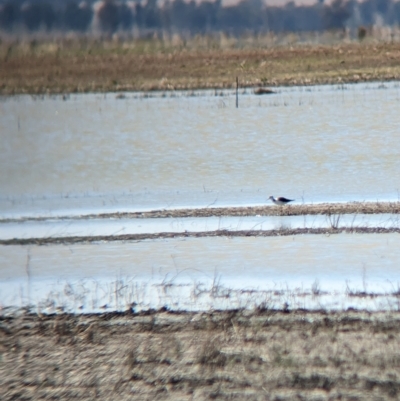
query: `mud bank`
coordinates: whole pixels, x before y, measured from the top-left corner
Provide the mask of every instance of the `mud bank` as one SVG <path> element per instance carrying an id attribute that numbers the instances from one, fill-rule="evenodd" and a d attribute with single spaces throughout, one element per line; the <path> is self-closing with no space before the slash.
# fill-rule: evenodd
<path id="1" fill-rule="evenodd" d="M 84 236 L 62 237 L 32 238 L 23 239 L 17 238 L 6 240 L 0 240 L 0 245 L 39 245 L 62 244 L 69 244 L 99 242 L 126 241 L 136 241 L 172 238 L 190 238 L 213 237 L 272 237 L 276 236 L 313 235 L 331 235 L 344 233 L 353 234 L 400 233 L 400 228 L 364 227 L 354 227 L 342 228 L 337 229 L 335 228 L 307 228 L 266 230 L 253 230 L 237 231 L 221 230 L 198 232 L 173 233 L 169 232 L 164 232 L 153 234 L 131 234 L 98 236 Z"/>
<path id="2" fill-rule="evenodd" d="M 347 203 L 331 203 L 290 205 L 282 206 L 255 206 L 233 207 L 216 207 L 194 208 L 170 209 L 165 209 L 141 212 L 121 212 L 90 214 L 86 214 L 70 217 L 75 219 L 125 218 L 123 219 L 150 218 L 174 218 L 197 217 L 216 217 L 231 216 L 235 217 L 248 216 L 290 216 L 313 215 L 324 215 L 329 216 L 333 215 L 346 214 L 400 214 L 400 202 L 351 202 Z M 26 221 L 39 221 L 48 219 L 48 217 L 26 217 L 13 219 L 9 218 L 5 219 L 0 219 L 0 223 L 4 223 Z M 69 217 L 60 217 L 67 220 Z"/>
<path id="3" fill-rule="evenodd" d="M 233 207 L 186 209 L 164 210 L 159 210 L 146 212 L 128 213 L 117 213 L 94 215 L 84 216 L 91 218 L 97 218 L 101 217 L 106 218 L 173 218 L 196 217 L 243 216 L 289 216 L 312 215 L 328 215 L 326 216 L 341 214 L 381 214 L 385 213 L 400 214 L 400 202 L 378 202 L 374 203 L 368 202 L 352 202 L 350 203 L 330 203 L 277 206 L 261 206 Z"/>

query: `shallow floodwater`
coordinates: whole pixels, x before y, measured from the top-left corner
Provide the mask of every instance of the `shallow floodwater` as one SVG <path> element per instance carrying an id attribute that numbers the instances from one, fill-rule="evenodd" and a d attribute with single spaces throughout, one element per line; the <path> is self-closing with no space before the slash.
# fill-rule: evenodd
<path id="1" fill-rule="evenodd" d="M 127 219 L 123 218 L 79 219 L 56 219 L 23 221 L 19 222 L 0 223 L 0 240 L 39 238 L 49 238 L 53 237 L 62 238 L 73 237 L 114 236 L 126 234 L 149 234 L 166 233 L 203 232 L 221 230 L 231 231 L 254 230 L 270 230 L 308 228 L 314 229 L 319 228 L 340 228 L 375 227 L 392 229 L 400 228 L 400 216 L 390 214 L 361 214 L 353 215 L 338 215 L 268 216 L 213 217 L 175 218 L 150 218 L 146 219 L 138 218 Z"/>
<path id="2" fill-rule="evenodd" d="M 375 309 L 395 309 L 399 307 L 398 296 L 400 283 L 398 234 L 339 234 L 330 236 L 318 235 L 307 235 L 288 237 L 194 238 L 148 241 L 42 246 L 2 246 L 0 253 L 0 291 L 3 305 L 24 305 L 32 303 L 49 312 L 61 307 L 70 310 L 96 311 L 102 308 L 125 309 L 132 304 L 139 308 L 166 306 L 170 308 L 195 310 L 207 308 L 248 307 L 261 302 L 266 302 L 268 307 L 280 307 L 287 302 L 292 309 L 297 307 L 337 309 L 352 307 Z"/>
<path id="3" fill-rule="evenodd" d="M 318 216 L 272 216 L 159 219 L 85 219 L 83 215 L 144 210 L 252 205 L 266 204 L 269 195 L 290 197 L 301 203 L 361 201 L 398 201 L 400 197 L 398 175 L 400 168 L 400 135 L 397 110 L 400 105 L 400 87 L 398 83 L 367 84 L 302 88 L 278 88 L 275 95 L 257 97 L 249 90 L 240 92 L 238 110 L 233 92 L 155 93 L 151 95 L 128 93 L 123 96 L 91 94 L 48 97 L 19 96 L 1 98 L 0 106 L 0 239 L 108 235 L 189 231 L 238 230 L 347 226 L 399 228 L 399 219 L 396 215 Z M 196 310 L 210 308 L 248 307 L 264 304 L 268 307 L 340 308 L 398 309 L 400 288 L 398 234 L 341 234 L 332 236 L 310 235 L 286 237 L 197 238 L 43 246 L 0 246 L 0 307 L 32 305 L 41 310 L 97 311 L 115 309 L 161 307 Z"/>
<path id="4" fill-rule="evenodd" d="M 143 94 L 127 93 L 123 99 L 115 94 L 94 94 L 72 95 L 65 100 L 61 97 L 33 97 L 29 96 L 3 97 L 0 106 L 0 217 L 32 215 L 62 215 L 162 208 L 264 204 L 269 195 L 282 195 L 307 203 L 313 202 L 361 200 L 398 200 L 400 187 L 396 179 L 400 170 L 400 132 L 398 128 L 398 107 L 400 103 L 400 89 L 397 83 L 351 85 L 302 88 L 277 88 L 277 94 L 257 97 L 249 90 L 240 93 L 238 110 L 233 92 L 195 92 L 190 96 L 186 93 L 157 93 L 148 98 Z"/>

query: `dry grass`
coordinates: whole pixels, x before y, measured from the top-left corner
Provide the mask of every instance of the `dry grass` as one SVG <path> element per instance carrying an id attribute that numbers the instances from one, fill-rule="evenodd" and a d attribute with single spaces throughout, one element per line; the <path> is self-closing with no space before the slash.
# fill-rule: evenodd
<path id="1" fill-rule="evenodd" d="M 213 88 L 231 88 L 235 86 L 235 78 L 239 75 L 241 85 L 246 87 L 288 85 L 337 84 L 349 82 L 394 80 L 400 78 L 400 67 L 398 63 L 400 52 L 400 44 L 369 41 L 359 43 L 343 41 L 332 45 L 310 44 L 299 44 L 294 41 L 287 41 L 278 46 L 266 38 L 231 42 L 227 39 L 205 38 L 196 38 L 189 42 L 179 39 L 166 41 L 160 40 L 101 41 L 80 39 L 72 40 L 61 39 L 56 40 L 9 42 L 3 41 L 0 46 L 0 94 L 31 93 L 50 93 L 121 91 L 138 91 Z"/>
<path id="2" fill-rule="evenodd" d="M 400 350 L 399 315 L 395 313 L 342 312 L 338 313 L 310 312 L 299 311 L 290 313 L 262 310 L 174 314 L 163 311 L 138 314 L 108 314 L 92 316 L 42 316 L 26 315 L 0 319 L 0 388 L 2 400 L 23 399 L 86 399 L 189 400 L 218 399 L 283 400 L 304 399 L 335 400 L 360 400 L 397 398 L 400 394 Z"/>

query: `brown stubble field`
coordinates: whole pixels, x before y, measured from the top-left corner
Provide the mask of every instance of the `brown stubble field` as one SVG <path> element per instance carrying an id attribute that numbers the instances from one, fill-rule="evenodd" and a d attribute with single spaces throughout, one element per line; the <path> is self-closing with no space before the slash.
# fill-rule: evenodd
<path id="1" fill-rule="evenodd" d="M 40 316 L 26 313 L 0 319 L 0 395 L 2 400 L 56 399 L 99 400 L 209 400 L 375 400 L 398 399 L 400 395 L 400 316 L 397 312 L 373 313 L 349 311 L 339 312 L 274 311 L 262 307 L 251 311 L 239 310 L 220 312 L 192 313 L 188 312 L 174 313 L 163 310 L 144 313 L 111 313 L 99 315 L 76 315 Z"/>
<path id="2" fill-rule="evenodd" d="M 222 46 L 219 42 L 201 46 L 191 43 L 172 45 L 157 40 L 139 41 L 86 41 L 81 40 L 69 41 L 60 39 L 52 41 L 10 42 L 2 41 L 0 47 L 0 94 L 11 94 L 80 93 L 85 92 L 175 90 L 218 89 L 235 87 L 238 75 L 241 87 L 292 85 L 337 84 L 366 81 L 380 81 L 395 80 L 400 77 L 400 43 L 366 42 L 339 43 L 332 45 L 317 45 L 303 44 L 279 46 L 264 46 L 258 42 L 238 48 Z"/>

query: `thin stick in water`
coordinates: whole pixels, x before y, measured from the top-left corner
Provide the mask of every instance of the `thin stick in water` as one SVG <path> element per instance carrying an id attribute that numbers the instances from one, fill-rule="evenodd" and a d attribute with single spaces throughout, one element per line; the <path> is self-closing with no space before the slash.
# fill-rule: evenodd
<path id="1" fill-rule="evenodd" d="M 238 92 L 239 84 L 238 77 L 236 77 L 236 108 L 238 108 Z"/>

